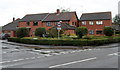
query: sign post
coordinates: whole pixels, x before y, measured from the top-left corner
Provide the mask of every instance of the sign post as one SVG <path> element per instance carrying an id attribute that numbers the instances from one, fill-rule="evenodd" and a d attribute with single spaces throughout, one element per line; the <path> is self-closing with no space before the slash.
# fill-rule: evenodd
<path id="1" fill-rule="evenodd" d="M 60 21 L 60 23 L 59 21 L 57 25 L 58 35 L 58 39 L 60 39 L 60 36 L 61 24 L 62 21 Z"/>

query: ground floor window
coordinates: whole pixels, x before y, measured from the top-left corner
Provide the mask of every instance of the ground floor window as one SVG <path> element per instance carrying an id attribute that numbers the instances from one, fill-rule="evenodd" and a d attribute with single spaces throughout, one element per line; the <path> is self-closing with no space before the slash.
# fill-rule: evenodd
<path id="1" fill-rule="evenodd" d="M 103 31 L 99 30 L 100 31 L 96 31 L 96 34 L 103 34 Z"/>
<path id="2" fill-rule="evenodd" d="M 94 34 L 94 30 L 90 30 L 89 33 L 90 34 Z"/>

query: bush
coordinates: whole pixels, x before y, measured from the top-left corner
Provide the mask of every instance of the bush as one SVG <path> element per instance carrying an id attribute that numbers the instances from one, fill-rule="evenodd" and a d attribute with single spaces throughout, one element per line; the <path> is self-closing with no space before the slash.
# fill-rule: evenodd
<path id="1" fill-rule="evenodd" d="M 46 40 L 48 39 L 44 40 L 46 39 L 42 40 L 38 40 L 28 39 L 20 38 L 22 39 L 18 38 L 8 38 L 8 41 L 18 42 L 26 44 L 30 44 L 43 45 L 55 45 L 59 46 L 57 45 L 62 46 L 96 46 L 105 44 L 114 43 L 120 42 L 120 37 L 113 37 L 115 38 L 111 38 L 97 39 L 93 39 L 91 40 L 87 39 L 83 39 L 69 40 Z"/>
<path id="2" fill-rule="evenodd" d="M 83 38 L 81 37 L 88 34 L 88 29 L 85 27 L 79 27 L 75 30 L 76 32 L 76 36 L 77 34 L 78 38 Z"/>
<path id="3" fill-rule="evenodd" d="M 107 36 L 112 36 L 114 33 L 114 31 L 112 27 L 104 27 L 104 34 Z"/>
<path id="4" fill-rule="evenodd" d="M 29 31 L 28 28 L 22 27 L 24 28 L 19 28 L 16 32 L 17 37 L 21 38 L 24 37 L 28 36 L 29 35 Z"/>
<path id="5" fill-rule="evenodd" d="M 35 30 L 35 35 L 40 37 L 44 37 L 42 36 L 46 34 L 46 29 L 42 27 L 38 28 Z"/>
<path id="6" fill-rule="evenodd" d="M 48 36 L 53 38 L 58 37 L 58 30 L 56 28 L 52 28 L 47 31 L 48 32 Z M 60 35 L 61 37 L 64 32 L 64 30 L 60 30 Z"/>

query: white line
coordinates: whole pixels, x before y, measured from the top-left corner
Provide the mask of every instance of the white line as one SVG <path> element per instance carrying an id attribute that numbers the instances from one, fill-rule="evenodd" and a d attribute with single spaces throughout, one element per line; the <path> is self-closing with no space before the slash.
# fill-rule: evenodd
<path id="1" fill-rule="evenodd" d="M 0 62 L 0 64 L 3 63 L 7 63 L 12 61 L 2 61 L 4 62 Z"/>
<path id="2" fill-rule="evenodd" d="M 93 57 L 95 58 L 90 58 L 78 61 L 77 61 L 66 63 L 53 66 L 48 67 L 50 68 L 53 68 L 61 66 L 69 65 L 72 64 L 79 63 L 92 60 L 97 59 L 97 57 Z"/>
<path id="3" fill-rule="evenodd" d="M 25 58 L 27 60 L 31 58 Z"/>
<path id="4" fill-rule="evenodd" d="M 116 52 L 117 53 L 108 54 L 108 56 L 118 55 L 118 53 L 120 53 L 120 52 Z"/>
<path id="5" fill-rule="evenodd" d="M 21 61 L 25 59 L 19 59 L 17 60 L 12 60 L 15 61 Z"/>
<path id="6" fill-rule="evenodd" d="M 33 58 L 29 58 L 31 59 L 35 59 L 37 57 L 31 57 Z"/>

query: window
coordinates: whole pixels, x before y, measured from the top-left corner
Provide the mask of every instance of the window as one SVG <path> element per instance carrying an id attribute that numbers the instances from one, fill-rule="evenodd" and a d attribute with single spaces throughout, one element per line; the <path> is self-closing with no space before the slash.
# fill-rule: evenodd
<path id="1" fill-rule="evenodd" d="M 52 23 L 51 22 L 47 22 L 46 25 L 47 26 L 52 26 Z"/>
<path id="2" fill-rule="evenodd" d="M 75 25 L 75 22 L 72 22 L 72 25 Z"/>
<path id="3" fill-rule="evenodd" d="M 37 26 L 38 24 L 38 22 L 33 22 L 33 26 Z"/>
<path id="4" fill-rule="evenodd" d="M 35 31 L 33 31 L 33 34 L 35 34 Z"/>
<path id="5" fill-rule="evenodd" d="M 90 20 L 89 25 L 94 25 L 94 23 L 95 22 L 91 21 Z"/>
<path id="6" fill-rule="evenodd" d="M 57 22 L 55 22 L 54 25 L 57 25 Z"/>
<path id="7" fill-rule="evenodd" d="M 96 34 L 103 34 L 103 31 L 96 31 Z"/>
<path id="8" fill-rule="evenodd" d="M 103 23 L 103 21 L 96 21 L 97 26 L 98 25 L 102 25 Z"/>
<path id="9" fill-rule="evenodd" d="M 86 21 L 84 21 L 83 20 L 82 25 L 86 25 Z"/>
<path id="10" fill-rule="evenodd" d="M 90 30 L 89 33 L 90 34 L 94 34 L 94 30 Z"/>
<path id="11" fill-rule="evenodd" d="M 27 24 L 28 27 L 30 24 L 30 22 L 25 23 Z"/>

